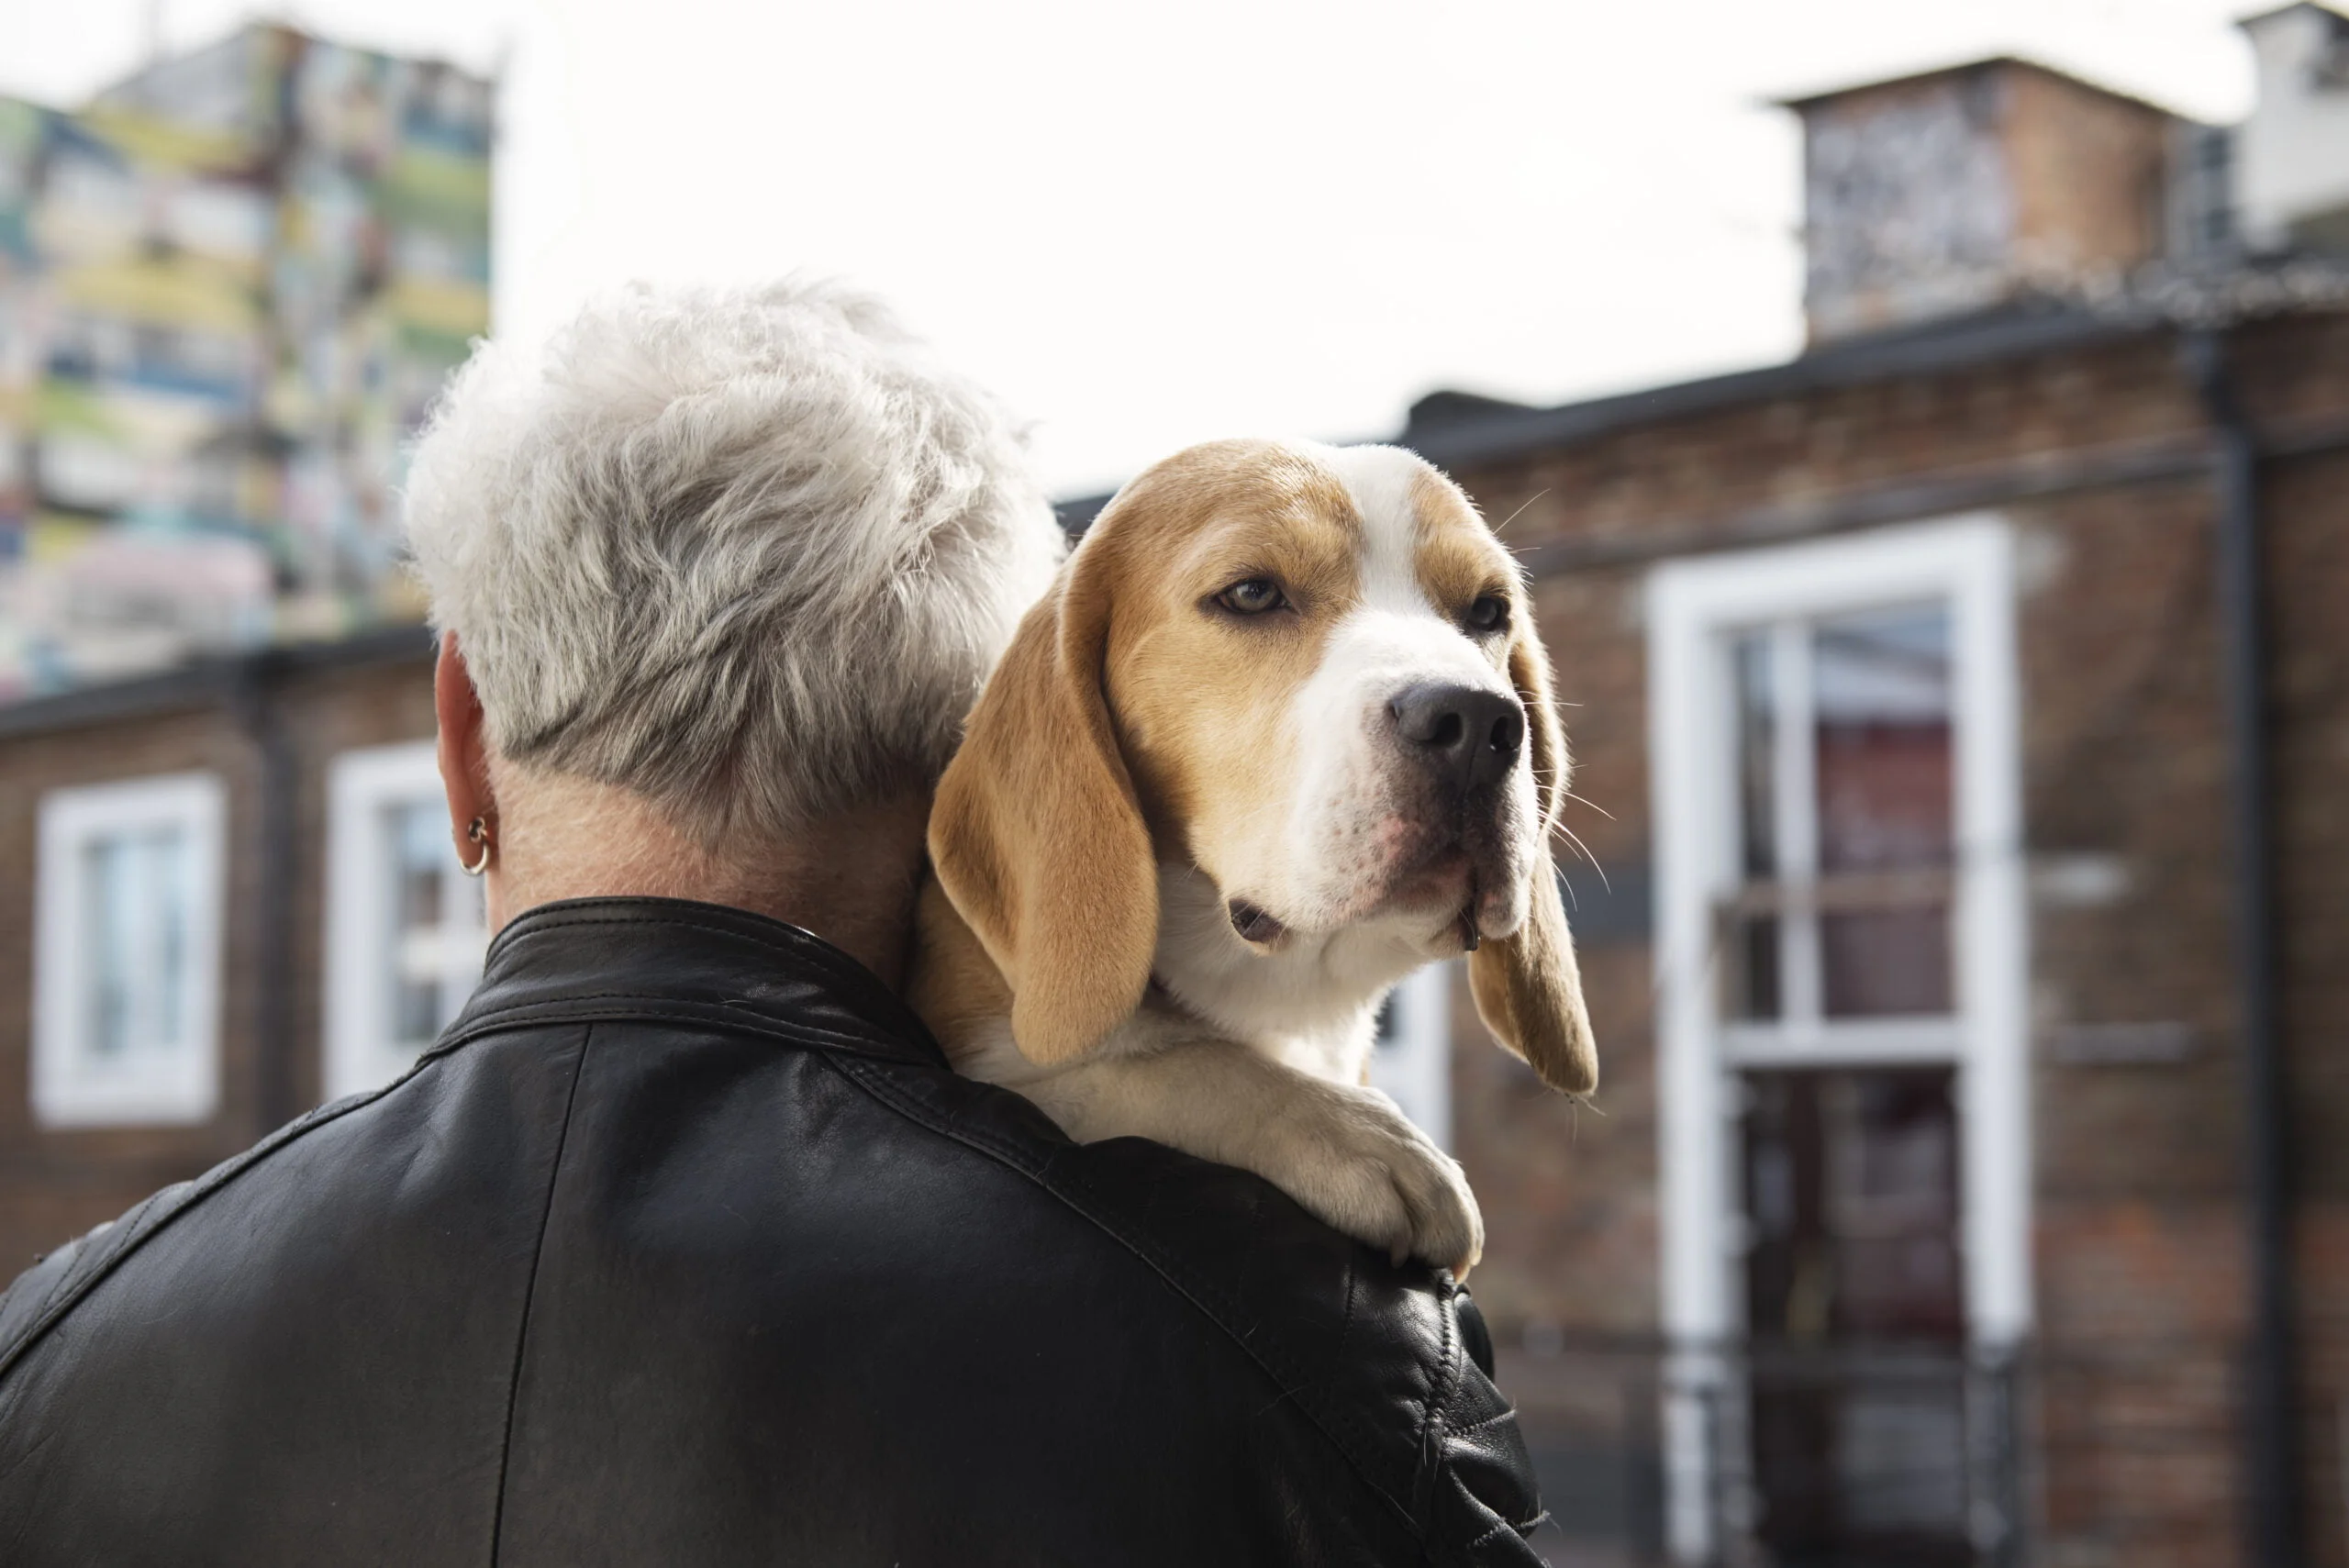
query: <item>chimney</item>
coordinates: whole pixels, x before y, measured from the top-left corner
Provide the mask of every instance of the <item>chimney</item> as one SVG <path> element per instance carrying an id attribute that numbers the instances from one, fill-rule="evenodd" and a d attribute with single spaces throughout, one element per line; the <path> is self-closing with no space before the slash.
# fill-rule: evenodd
<path id="1" fill-rule="evenodd" d="M 2163 250 L 2168 155 L 2177 121 L 2164 110 L 2025 61 L 1999 58 L 1782 101 L 1802 117 L 1805 146 L 1806 319 L 1810 344 L 2109 284 Z"/>
<path id="2" fill-rule="evenodd" d="M 2252 47 L 2257 87 L 2256 109 L 2236 133 L 2235 180 L 2236 219 L 2242 241 L 2253 252 L 2311 251 L 2349 252 L 2349 18 L 2326 6 L 2303 3 L 2250 17 L 2240 22 Z"/>

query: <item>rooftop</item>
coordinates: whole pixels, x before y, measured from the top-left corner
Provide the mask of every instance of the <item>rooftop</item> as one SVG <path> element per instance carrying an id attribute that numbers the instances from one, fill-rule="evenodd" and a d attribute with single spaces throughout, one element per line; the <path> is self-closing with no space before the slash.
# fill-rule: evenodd
<path id="1" fill-rule="evenodd" d="M 2020 54 L 1994 54 L 1920 70 L 1889 77 L 1874 77 L 1768 99 L 1775 106 L 1799 111 L 1832 99 L 1884 88 L 1898 87 L 2001 68 L 2026 70 L 2172 117 L 2184 117 L 2172 108 L 2065 67 L 2059 67 Z"/>
<path id="2" fill-rule="evenodd" d="M 2341 5 L 2321 3 L 2317 0 L 2294 0 L 2294 3 L 2272 7 L 2236 17 L 2235 26 L 2249 28 L 2272 18 L 2305 9 L 2317 11 L 2339 20 L 2349 21 L 2349 9 Z"/>

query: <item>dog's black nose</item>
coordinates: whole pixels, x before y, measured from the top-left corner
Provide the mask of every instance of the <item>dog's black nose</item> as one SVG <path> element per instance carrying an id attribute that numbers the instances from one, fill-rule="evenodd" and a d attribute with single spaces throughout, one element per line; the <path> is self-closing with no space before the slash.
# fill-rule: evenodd
<path id="1" fill-rule="evenodd" d="M 1523 744 L 1525 725 L 1521 705 L 1511 695 L 1467 686 L 1429 684 L 1407 688 L 1390 701 L 1388 707 L 1406 751 L 1420 759 L 1456 792 L 1499 781 L 1513 768 Z"/>

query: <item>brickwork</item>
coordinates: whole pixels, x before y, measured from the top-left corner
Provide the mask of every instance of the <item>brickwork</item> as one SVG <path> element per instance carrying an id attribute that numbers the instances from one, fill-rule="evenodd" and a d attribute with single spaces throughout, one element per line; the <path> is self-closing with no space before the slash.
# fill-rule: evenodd
<path id="1" fill-rule="evenodd" d="M 17 1004 L 0 1011 L 0 1274 L 11 1275 L 38 1253 L 124 1211 L 159 1187 L 190 1177 L 243 1149 L 268 1130 L 256 1044 L 263 985 L 289 986 L 293 1082 L 273 1097 L 300 1109 L 318 1100 L 326 762 L 349 747 L 429 737 L 433 732 L 429 665 L 413 658 L 391 666 L 295 676 L 282 691 L 284 722 L 296 756 L 297 815 L 292 823 L 262 822 L 260 749 L 237 713 L 225 704 L 17 737 L 0 746 L 0 994 Z M 228 786 L 220 1113 L 202 1126 L 44 1129 L 31 1117 L 29 1085 L 34 907 L 39 803 L 50 790 L 197 770 L 217 773 Z M 256 913 L 263 834 L 281 839 L 293 872 L 295 961 L 291 974 L 263 973 Z"/>
<path id="2" fill-rule="evenodd" d="M 2098 450 L 2166 454 L 2139 479 L 2031 494 L 1998 506 L 2019 535 L 2018 623 L 2031 920 L 2036 1311 L 2046 1372 L 2036 1416 L 2046 1441 L 2039 1499 L 2049 1562 L 2229 1563 L 2239 1554 L 2237 1375 L 2247 1303 L 2226 807 L 2229 773 L 2212 573 L 2216 498 L 2198 459 L 2208 426 L 2169 337 L 2153 334 L 2063 352 L 1740 404 L 1457 471 L 1512 543 L 1564 564 L 1537 588 L 1586 799 L 1568 820 L 1614 880 L 1645 887 L 1649 845 L 1642 553 L 1766 542 L 1847 495 L 1934 475 L 2028 476 Z M 2342 1562 L 2338 1439 L 2349 1360 L 2349 1064 L 2341 1037 L 2349 1011 L 2349 457 L 2333 452 L 2349 430 L 2349 321 L 2329 317 L 2246 329 L 2232 344 L 2245 401 L 2279 451 L 2263 468 L 2273 606 L 2275 806 L 2301 1186 L 2308 1452 L 2314 1562 Z M 1454 1069 L 1463 1158 L 1486 1205 L 1492 1238 L 1477 1292 L 1505 1342 L 1540 1332 L 1653 1333 L 1658 1326 L 1654 975 L 1645 933 L 1620 919 L 1608 900 L 1585 967 L 1602 1051 L 1602 1089 L 1590 1111 L 1544 1099 L 1521 1070 L 1492 1052 L 1464 1049 Z M 2097 1063 L 2064 1054 L 2070 1029 L 2112 1024 L 2182 1025 L 2177 1060 Z M 1561 847 L 1577 892 L 1597 876 Z"/>
<path id="3" fill-rule="evenodd" d="M 122 1211 L 160 1185 L 180 1180 L 238 1151 L 254 1137 L 250 988 L 229 984 L 223 991 L 221 1114 L 206 1126 L 47 1130 L 34 1125 L 29 1093 L 34 907 L 39 801 L 49 790 L 196 770 L 215 771 L 228 784 L 227 903 L 231 911 L 250 907 L 255 755 L 229 713 L 217 709 L 153 720 L 134 728 L 112 726 L 12 740 L 0 752 L 0 993 L 16 1004 L 0 1012 L 0 1272 L 13 1273 L 39 1251 Z M 228 974 L 244 974 L 251 963 L 250 923 L 232 917 L 224 924 L 223 964 Z"/>
<path id="4" fill-rule="evenodd" d="M 2272 617 L 2277 890 L 2285 984 L 2281 1018 L 2290 1048 L 2288 1093 L 2293 1109 L 2294 1173 L 2299 1196 L 2299 1296 L 2305 1391 L 2302 1432 L 2311 1507 L 2308 1529 L 2321 1563 L 2349 1564 L 2349 1512 L 2340 1478 L 2349 1475 L 2349 457 L 2334 453 L 2271 464 L 2263 495 L 2273 521 L 2268 541 Z M 2328 364 L 2307 339 L 2278 336 L 2279 403 L 2300 417 L 2330 394 L 2349 400 L 2349 365 L 2337 356 Z"/>
<path id="5" fill-rule="evenodd" d="M 1561 539 L 1641 551 L 1666 540 L 1675 549 L 1741 543 L 1739 521 L 1770 507 L 1781 512 L 1842 495 L 1934 478 L 2002 473 L 2098 452 L 2191 452 L 2202 439 L 2202 418 L 2166 340 L 2146 337 L 2057 355 L 2021 357 L 1945 375 L 1922 375 L 1762 399 L 1683 418 L 1639 425 L 1599 439 L 1464 469 L 1460 475 L 1495 519 L 1517 516 L 1507 536 L 1518 547 Z"/>
<path id="6" fill-rule="evenodd" d="M 1643 909 L 1615 907 L 1635 898 L 1645 874 L 1647 798 L 1643 656 L 1635 574 L 1604 572 L 1547 578 L 1536 587 L 1542 632 L 1557 674 L 1576 764 L 1564 824 L 1587 849 L 1561 846 L 1575 906 L 1569 920 L 1605 928 L 1582 946 L 1585 984 L 1603 1055 L 1601 1085 L 1590 1107 L 1578 1107 L 1548 1092 L 1529 1070 L 1497 1049 L 1456 1052 L 1454 1118 L 1462 1159 L 1489 1220 L 1487 1261 L 1475 1277 L 1480 1299 L 1504 1321 L 1549 1320 L 1572 1328 L 1647 1333 L 1656 1324 L 1655 1184 L 1652 981 Z M 1454 986 L 1457 1039 L 1483 1040 L 1464 986 Z M 1578 1287 L 1587 1277 L 1609 1281 L 1604 1292 Z"/>
<path id="7" fill-rule="evenodd" d="M 2006 74 L 2007 113 L 2003 130 L 2011 181 L 2018 259 L 2025 272 L 2072 279 L 2100 274 L 2115 277 L 2155 256 L 2162 243 L 2171 116 L 2147 104 L 2113 95 L 2070 77 L 2021 63 Z"/>
<path id="8" fill-rule="evenodd" d="M 1806 148 L 1807 320 L 1813 343 L 2004 304 L 2119 278 L 2156 255 L 2162 244 L 2172 117 L 2148 105 L 2020 60 L 1994 59 L 1798 100 Z"/>
<path id="9" fill-rule="evenodd" d="M 296 756 L 297 809 L 295 892 L 292 925 L 292 1098 L 298 1106 L 313 1106 L 322 1100 L 323 1040 L 328 768 L 335 757 L 351 750 L 432 738 L 435 732 L 430 668 L 423 662 L 360 673 L 335 673 L 306 678 L 289 684 L 281 700 Z"/>

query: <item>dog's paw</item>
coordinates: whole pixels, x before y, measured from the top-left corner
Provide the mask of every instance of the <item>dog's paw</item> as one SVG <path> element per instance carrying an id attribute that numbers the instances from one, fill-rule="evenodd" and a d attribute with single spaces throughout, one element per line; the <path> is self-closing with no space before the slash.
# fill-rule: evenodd
<path id="1" fill-rule="evenodd" d="M 1480 1210 L 1458 1164 L 1405 1117 L 1391 1098 L 1378 1090 L 1319 1082 L 1263 1128 L 1245 1162 L 1334 1229 L 1387 1251 L 1397 1262 L 1413 1255 L 1464 1274 L 1481 1256 L 1484 1234 Z"/>

